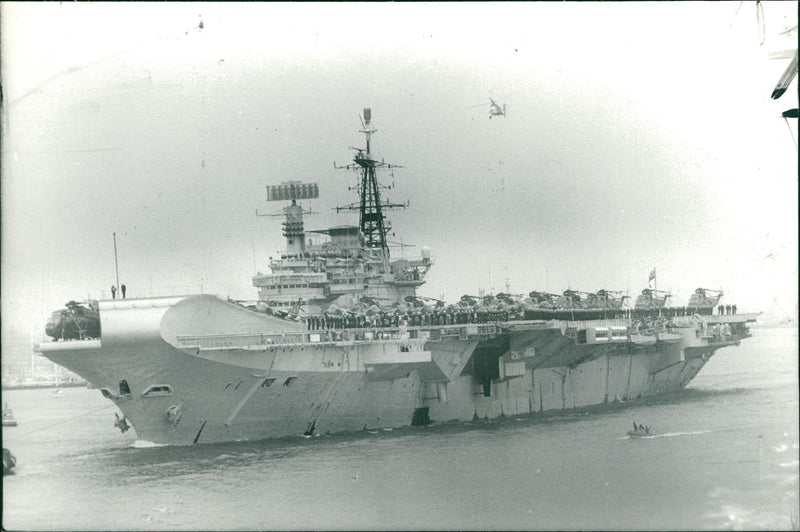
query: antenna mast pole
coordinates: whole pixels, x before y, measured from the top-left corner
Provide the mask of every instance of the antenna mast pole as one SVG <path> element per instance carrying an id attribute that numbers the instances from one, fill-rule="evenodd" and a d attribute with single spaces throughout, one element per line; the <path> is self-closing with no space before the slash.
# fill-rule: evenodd
<path id="1" fill-rule="evenodd" d="M 117 291 L 119 291 L 119 287 L 120 283 L 119 284 L 118 262 L 117 249 L 116 240 L 116 236 L 115 232 L 112 233 L 113 237 L 114 247 L 115 262 L 116 280 L 116 284 L 115 286 Z"/>
<path id="2" fill-rule="evenodd" d="M 658 292 L 657 289 L 657 278 L 656 269 L 654 266 L 653 270 L 654 276 L 654 289 L 657 295 Z"/>

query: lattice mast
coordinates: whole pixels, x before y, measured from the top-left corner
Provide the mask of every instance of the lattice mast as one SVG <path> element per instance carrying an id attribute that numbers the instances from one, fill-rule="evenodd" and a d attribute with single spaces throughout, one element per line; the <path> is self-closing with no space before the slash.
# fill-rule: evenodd
<path id="1" fill-rule="evenodd" d="M 319 198 L 318 183 L 303 183 L 299 181 L 287 181 L 277 185 L 266 186 L 267 194 L 267 201 L 291 201 L 291 204 L 274 213 L 266 214 L 261 214 L 256 211 L 257 216 L 283 216 L 284 220 L 282 223 L 283 235 L 286 239 L 286 255 L 301 255 L 305 250 L 305 235 L 303 219 L 303 214 L 313 214 L 311 210 L 305 211 L 296 201 L 300 199 L 312 199 Z"/>
<path id="2" fill-rule="evenodd" d="M 395 165 L 373 159 L 371 151 L 371 136 L 378 130 L 371 128 L 371 109 L 365 107 L 361 121 L 363 129 L 358 131 L 365 134 L 366 140 L 366 149 L 350 147 L 355 150 L 354 164 L 337 167 L 360 171 L 360 182 L 357 188 L 360 199 L 359 203 L 336 207 L 337 212 L 344 210 L 359 210 L 359 226 L 364 248 L 377 251 L 383 263 L 385 272 L 389 272 L 389 262 L 390 254 L 387 239 L 387 234 L 391 227 L 389 221 L 383 216 L 383 209 L 403 208 L 407 207 L 409 203 L 401 203 L 381 202 L 380 190 L 392 188 L 379 184 L 376 173 L 376 168 L 399 168 L 403 166 Z"/>

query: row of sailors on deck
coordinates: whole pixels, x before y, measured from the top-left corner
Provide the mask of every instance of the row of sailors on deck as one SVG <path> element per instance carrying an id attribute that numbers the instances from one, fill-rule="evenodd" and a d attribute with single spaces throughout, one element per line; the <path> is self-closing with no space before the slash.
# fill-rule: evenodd
<path id="1" fill-rule="evenodd" d="M 652 316 L 671 317 L 701 315 L 713 315 L 714 311 L 714 307 L 707 307 L 688 306 L 684 307 L 667 307 L 647 309 L 633 309 L 632 314 L 633 317 L 642 316 Z M 718 308 L 720 314 L 736 314 L 736 305 L 720 305 Z M 727 313 L 722 311 L 727 309 Z"/>
<path id="2" fill-rule="evenodd" d="M 391 311 L 365 315 L 359 314 L 347 314 L 343 315 L 331 314 L 311 315 L 306 318 L 307 328 L 311 330 L 377 327 L 395 327 L 402 324 L 413 326 L 448 325 L 474 323 L 484 323 L 522 319 L 547 319 L 549 314 L 572 313 L 575 319 L 583 318 L 582 314 L 598 312 L 592 309 L 560 310 L 545 310 L 548 316 L 538 316 L 534 308 L 529 315 L 512 310 L 460 309 L 454 310 L 426 312 L 414 311 L 403 312 Z M 711 315 L 714 308 L 667 307 L 659 309 L 623 309 L 604 313 L 604 318 L 626 318 L 630 319 L 659 318 L 700 315 Z"/>
<path id="3" fill-rule="evenodd" d="M 395 327 L 401 325 L 417 326 L 444 325 L 475 323 L 485 323 L 509 320 L 509 313 L 505 311 L 480 311 L 462 311 L 423 313 L 419 312 L 397 313 L 378 312 L 373 315 L 346 315 L 342 316 L 325 314 L 321 315 L 311 315 L 306 318 L 308 330 L 378 327 Z"/>
<path id="4" fill-rule="evenodd" d="M 724 341 L 726 337 L 731 337 L 731 329 L 728 323 L 722 324 L 715 324 L 711 329 L 712 334 L 717 337 L 720 337 Z"/>
<path id="5" fill-rule="evenodd" d="M 713 307 L 703 307 L 687 306 L 685 307 L 667 307 L 648 309 L 633 309 L 633 316 L 635 317 L 641 315 L 652 316 L 669 317 L 692 316 L 696 314 L 703 315 L 713 315 Z"/>
<path id="6" fill-rule="evenodd" d="M 565 308 L 526 308 L 527 314 L 526 319 L 550 319 L 551 315 L 561 319 L 597 319 L 601 318 L 608 319 L 625 319 L 671 317 L 692 316 L 696 314 L 703 315 L 712 315 L 714 311 L 713 307 L 696 307 L 691 307 L 632 308 L 610 309 L 580 308 L 571 309 Z"/>

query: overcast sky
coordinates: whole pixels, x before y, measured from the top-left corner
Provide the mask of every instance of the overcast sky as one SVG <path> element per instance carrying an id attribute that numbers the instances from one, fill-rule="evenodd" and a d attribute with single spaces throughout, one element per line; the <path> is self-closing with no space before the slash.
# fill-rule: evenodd
<path id="1" fill-rule="evenodd" d="M 284 247 L 279 218 L 257 218 L 254 212 L 274 212 L 282 205 L 266 203 L 265 186 L 292 179 L 320 183 L 320 199 L 304 203 L 319 214 L 305 218 L 307 230 L 358 222 L 355 215 L 336 214 L 332 207 L 356 200 L 347 189 L 357 177 L 333 167 L 347 162 L 362 143 L 358 113 L 370 106 L 376 129 L 372 152 L 404 167 L 383 180 L 396 185 L 387 198 L 411 203 L 408 210 L 389 213 L 396 240 L 415 245 L 403 253 L 418 255 L 421 245 L 431 246 L 436 262 L 419 294 L 451 300 L 479 290 L 512 292 L 615 289 L 637 295 L 655 266 L 659 288 L 673 290 L 675 304 L 684 305 L 695 287 L 721 289 L 740 310 L 765 310 L 775 297 L 788 312 L 797 307 L 797 145 L 780 112 L 797 106 L 797 81 L 778 102 L 768 97 L 790 59 L 768 60 L 768 53 L 793 47 L 797 37 L 778 34 L 797 23 L 796 3 L 764 2 L 767 41 L 760 47 L 754 3 L 721 2 L 273 4 L 2 3 L 3 142 L 2 169 L 2 324 L 42 330 L 48 313 L 71 299 L 108 297 L 116 276 L 112 233 L 117 235 L 120 280 L 133 296 L 203 290 L 224 297 L 255 299 L 251 277 Z M 488 120 L 488 98 L 507 105 L 507 116 Z"/>

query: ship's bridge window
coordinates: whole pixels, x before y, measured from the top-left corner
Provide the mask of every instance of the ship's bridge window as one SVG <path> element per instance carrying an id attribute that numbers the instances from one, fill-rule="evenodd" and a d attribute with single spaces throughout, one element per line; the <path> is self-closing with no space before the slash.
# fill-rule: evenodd
<path id="1" fill-rule="evenodd" d="M 173 394 L 172 386 L 166 385 L 152 385 L 141 395 L 144 397 L 148 397 L 169 396 Z"/>

